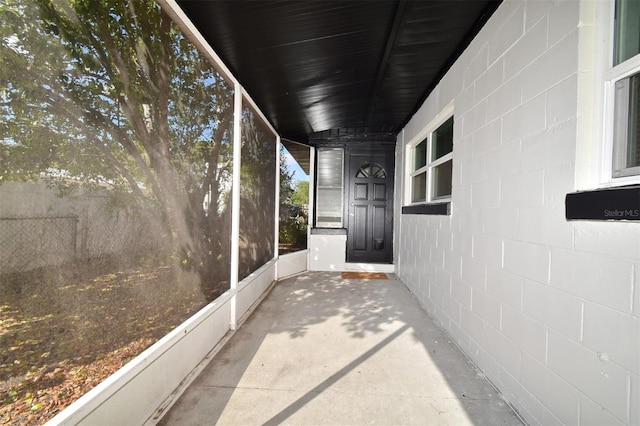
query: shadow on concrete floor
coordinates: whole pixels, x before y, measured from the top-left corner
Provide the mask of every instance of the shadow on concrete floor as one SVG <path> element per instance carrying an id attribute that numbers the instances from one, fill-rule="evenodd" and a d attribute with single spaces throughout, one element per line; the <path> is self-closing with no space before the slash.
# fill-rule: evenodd
<path id="1" fill-rule="evenodd" d="M 339 273 L 308 272 L 279 282 L 251 316 L 204 370 L 159 423 L 165 425 L 242 424 L 364 424 L 515 425 L 523 423 L 486 380 L 419 306 L 403 284 L 396 279 L 376 280 L 342 279 Z"/>

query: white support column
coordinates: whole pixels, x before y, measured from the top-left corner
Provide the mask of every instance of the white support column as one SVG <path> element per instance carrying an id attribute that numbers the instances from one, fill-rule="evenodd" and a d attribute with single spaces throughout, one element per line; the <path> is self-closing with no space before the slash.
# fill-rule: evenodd
<path id="1" fill-rule="evenodd" d="M 237 326 L 237 318 L 236 309 L 239 261 L 239 232 L 240 210 L 240 188 L 241 166 L 241 128 L 243 93 L 242 88 L 239 83 L 235 83 L 234 104 L 233 146 L 232 203 L 231 246 L 231 256 L 230 263 L 231 267 L 230 278 L 230 289 L 233 295 L 230 304 L 230 329 L 235 330 Z"/>
<path id="2" fill-rule="evenodd" d="M 281 163 L 280 165 L 281 155 L 280 156 L 281 148 L 281 139 L 279 135 L 276 135 L 276 153 L 275 151 L 276 158 L 275 177 L 276 175 L 275 194 L 275 214 L 274 233 L 275 231 L 274 240 L 274 258 L 277 259 L 279 255 L 279 222 L 280 200 L 280 171 Z M 278 278 L 278 263 L 276 260 L 275 269 L 275 277 Z"/>
<path id="3" fill-rule="evenodd" d="M 308 211 L 307 241 L 307 249 L 310 249 L 311 235 L 311 229 L 314 223 L 315 219 L 315 177 L 316 175 L 315 170 L 315 166 L 316 148 L 310 146 L 309 153 L 310 158 L 309 175 L 309 188 Z M 307 257 L 307 270 L 310 270 L 310 254 Z"/>

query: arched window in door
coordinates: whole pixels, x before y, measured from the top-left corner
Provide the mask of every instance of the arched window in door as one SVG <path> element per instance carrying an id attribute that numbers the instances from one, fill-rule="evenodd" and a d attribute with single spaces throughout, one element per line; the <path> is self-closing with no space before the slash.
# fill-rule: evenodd
<path id="1" fill-rule="evenodd" d="M 362 165 L 356 174 L 356 178 L 386 178 L 387 176 L 386 172 L 383 167 L 378 164 L 374 163 L 366 163 Z"/>

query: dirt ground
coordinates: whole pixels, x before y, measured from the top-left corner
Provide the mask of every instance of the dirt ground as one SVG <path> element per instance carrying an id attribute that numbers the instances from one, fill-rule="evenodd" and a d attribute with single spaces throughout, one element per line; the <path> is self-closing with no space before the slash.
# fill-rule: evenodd
<path id="1" fill-rule="evenodd" d="M 14 424 L 31 425 L 43 424 L 121 367 L 204 306 L 206 301 L 195 278 L 166 266 L 125 266 L 111 260 L 34 271 L 18 275 L 0 275 L 0 424 Z"/>

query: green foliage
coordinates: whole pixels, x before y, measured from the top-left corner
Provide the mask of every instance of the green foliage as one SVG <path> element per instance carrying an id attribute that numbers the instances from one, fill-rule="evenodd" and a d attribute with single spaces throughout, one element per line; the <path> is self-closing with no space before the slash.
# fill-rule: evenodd
<path id="1" fill-rule="evenodd" d="M 274 238 L 275 220 L 274 216 L 276 204 L 276 136 L 252 108 L 244 106 L 242 116 L 242 140 L 240 190 L 240 233 L 239 274 L 241 279 L 274 257 L 275 242 Z"/>
<path id="2" fill-rule="evenodd" d="M 297 181 L 291 197 L 292 204 L 299 206 L 307 206 L 309 203 L 309 181 Z"/>
<path id="3" fill-rule="evenodd" d="M 187 40 L 154 0 L 124 2 L 117 0 L 6 0 L 0 12 L 0 182 L 50 178 L 58 185 L 99 185 L 126 194 L 141 208 L 157 213 L 190 265 L 208 277 L 228 253 L 228 198 L 231 176 L 233 89 L 198 50 Z"/>
<path id="4" fill-rule="evenodd" d="M 288 252 L 307 248 L 307 229 L 308 219 L 307 215 L 308 193 L 308 182 L 300 181 L 293 183 L 293 172 L 289 170 L 284 159 L 284 154 L 281 154 L 281 165 L 280 174 L 281 178 L 280 193 L 281 194 L 279 234 L 280 251 L 281 255 Z"/>
<path id="5" fill-rule="evenodd" d="M 291 197 L 294 190 L 293 185 L 293 178 L 294 172 L 289 169 L 287 162 L 287 152 L 285 148 L 281 145 L 280 156 L 280 203 L 283 203 L 287 204 L 291 203 Z"/>

